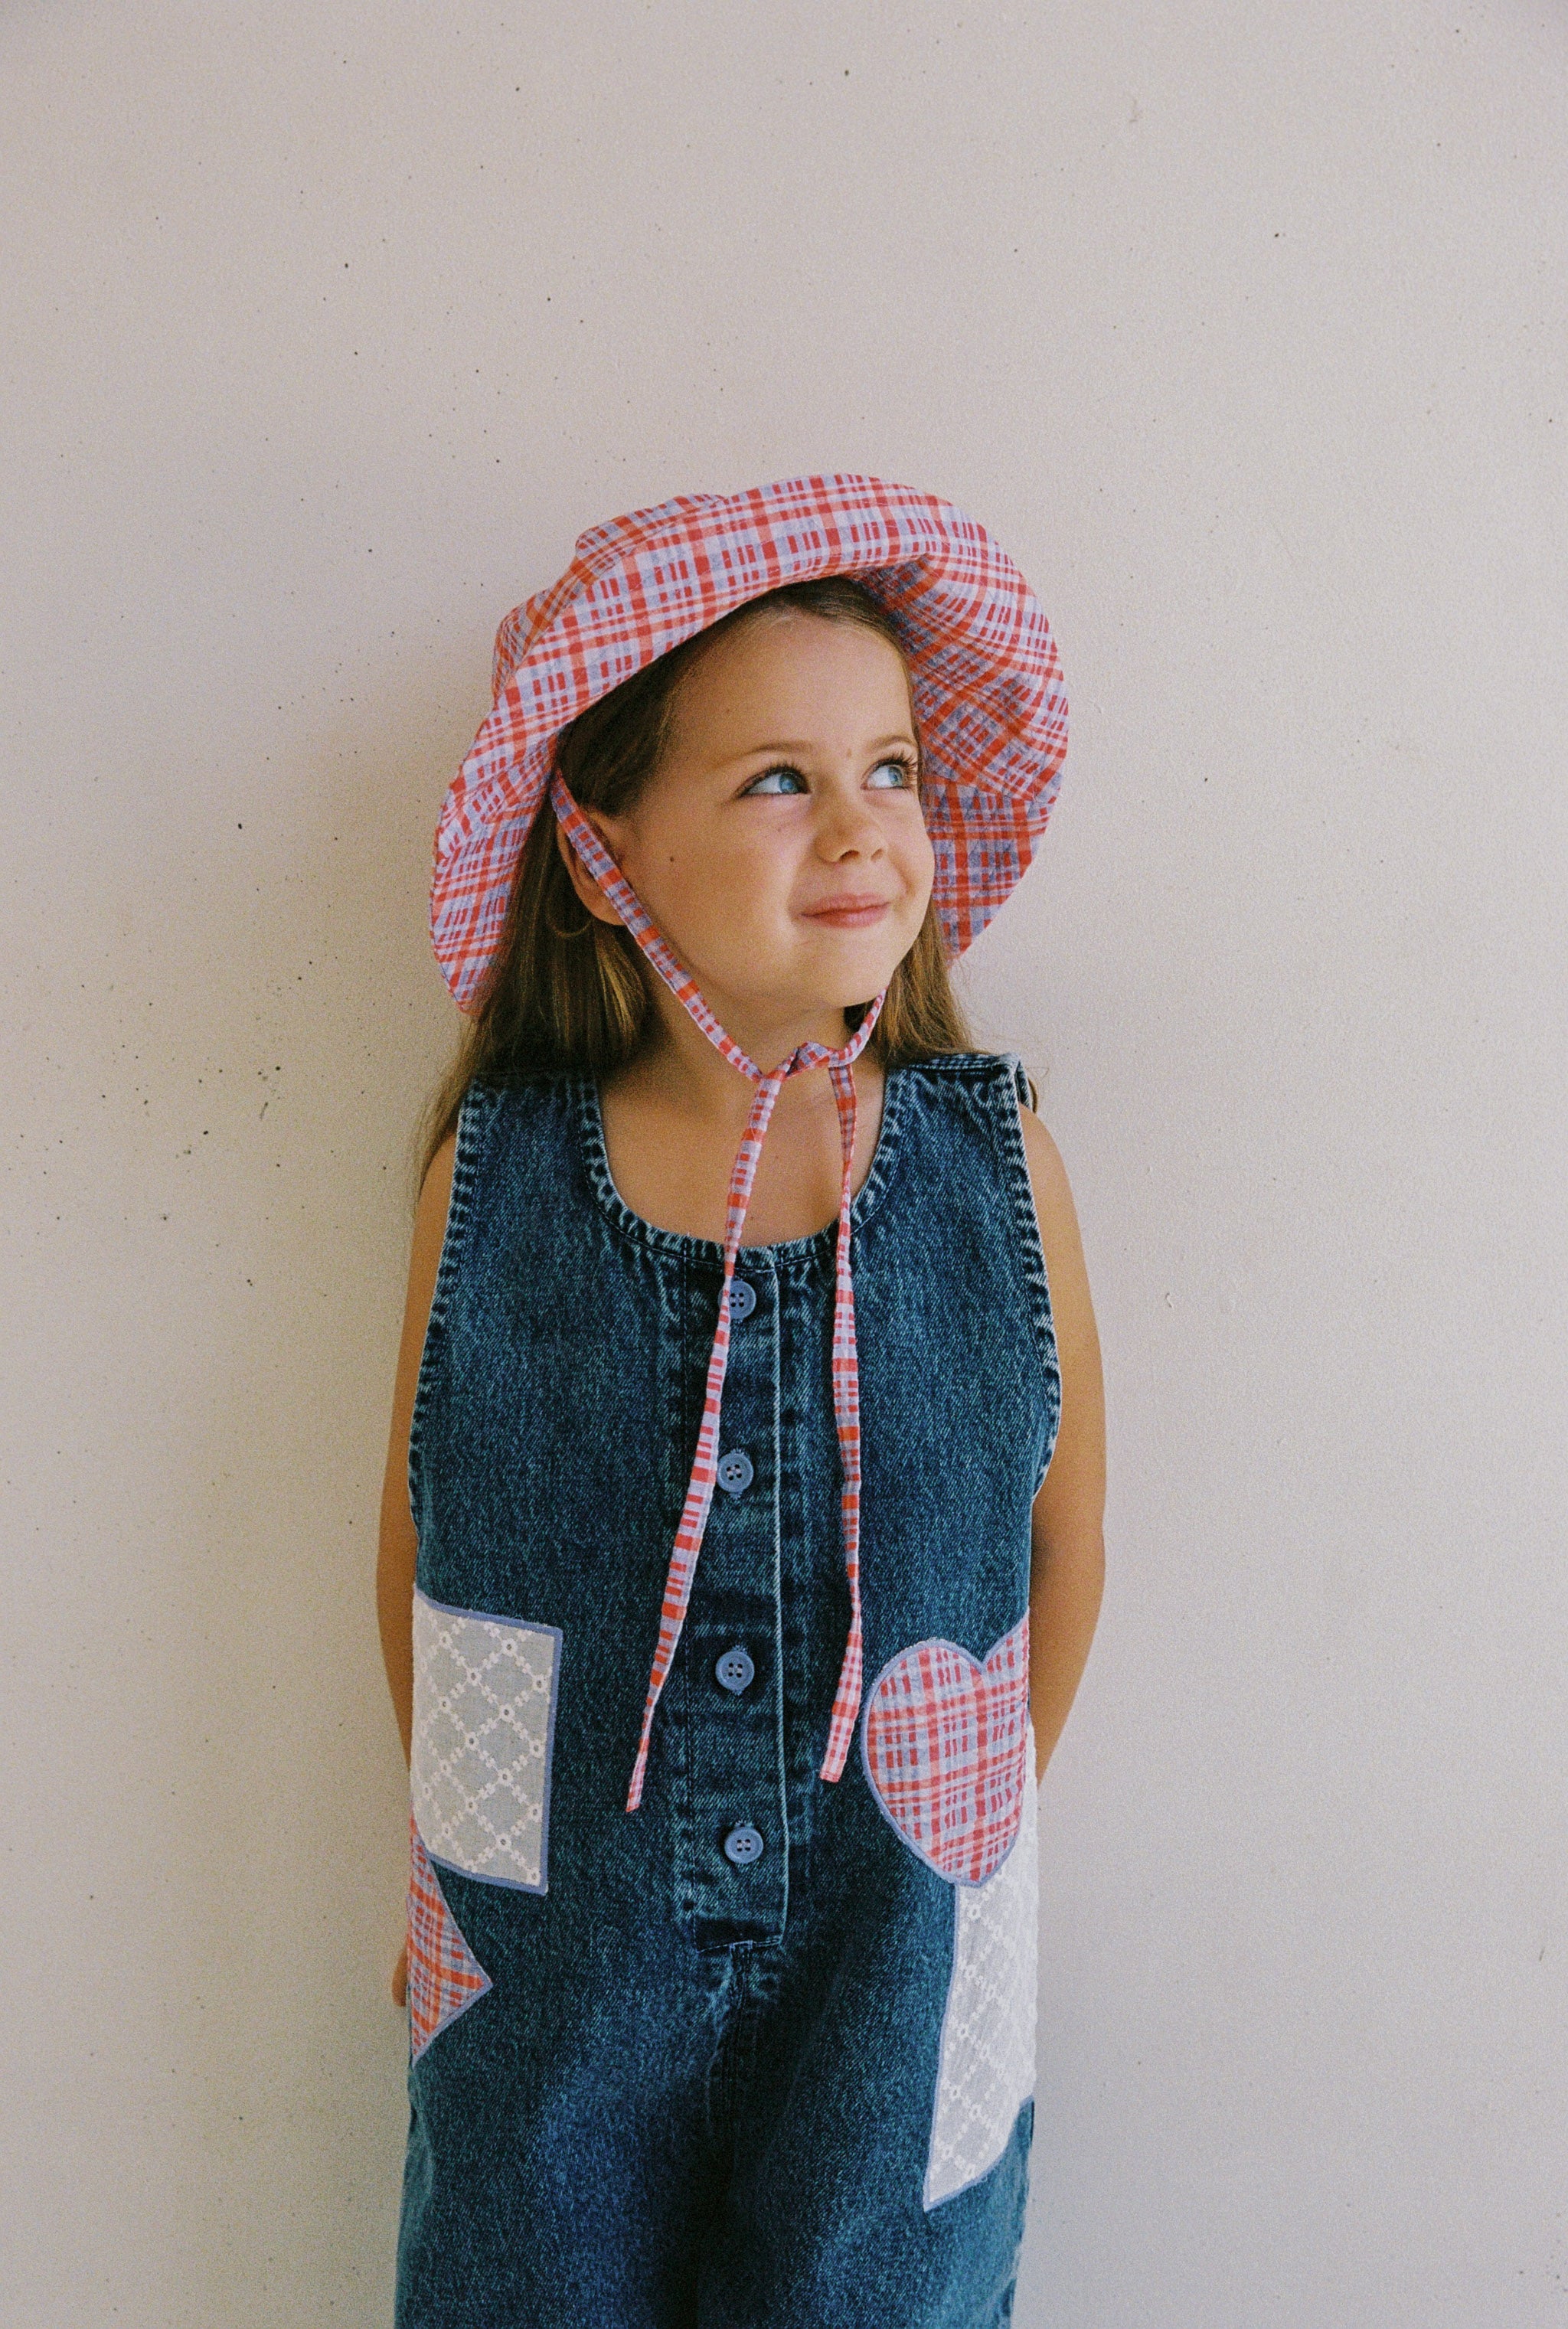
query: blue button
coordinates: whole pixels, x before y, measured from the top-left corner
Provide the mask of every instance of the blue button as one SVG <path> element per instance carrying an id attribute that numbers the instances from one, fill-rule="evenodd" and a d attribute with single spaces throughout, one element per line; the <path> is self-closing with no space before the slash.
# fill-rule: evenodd
<path id="1" fill-rule="evenodd" d="M 716 1473 L 717 1484 L 732 1496 L 738 1496 L 749 1487 L 754 1477 L 752 1463 L 742 1449 L 732 1449 L 720 1459 Z"/>
<path id="2" fill-rule="evenodd" d="M 744 1691 L 755 1677 L 755 1667 L 752 1660 L 743 1646 L 737 1644 L 725 1652 L 715 1664 L 716 1678 L 725 1690 L 737 1694 Z"/>
<path id="3" fill-rule="evenodd" d="M 741 1323 L 751 1315 L 756 1306 L 757 1297 L 754 1288 L 750 1282 L 736 1275 L 731 1281 L 729 1297 L 729 1315 L 732 1325 Z"/>
<path id="4" fill-rule="evenodd" d="M 723 1849 L 727 1858 L 738 1868 L 750 1866 L 761 1857 L 764 1850 L 764 1839 L 756 1827 L 749 1823 L 742 1823 L 732 1828 L 723 1839 Z"/>

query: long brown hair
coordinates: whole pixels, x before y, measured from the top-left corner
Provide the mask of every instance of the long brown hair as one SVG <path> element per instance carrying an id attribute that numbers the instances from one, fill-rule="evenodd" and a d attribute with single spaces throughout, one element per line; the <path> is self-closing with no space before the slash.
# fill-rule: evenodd
<path id="1" fill-rule="evenodd" d="M 652 1011 L 649 968 L 628 930 L 588 916 L 577 897 L 556 844 L 556 819 L 545 803 L 535 816 L 522 851 L 499 939 L 455 1058 L 425 1112 L 422 1173 L 457 1123 L 462 1099 L 472 1084 L 505 1085 L 542 1074 L 572 1070 L 603 1076 L 628 1063 L 647 1040 Z M 872 594 L 848 576 L 830 576 L 779 589 L 751 600 L 658 658 L 590 706 L 559 734 L 555 762 L 579 806 L 619 816 L 633 808 L 655 774 L 670 739 L 678 689 L 699 655 L 722 633 L 773 608 L 796 608 L 824 620 L 857 623 L 904 654 L 895 620 Z M 893 972 L 881 1017 L 867 1049 L 887 1068 L 973 1047 L 950 982 L 934 899 L 912 947 Z M 852 1029 L 864 1006 L 845 1013 Z"/>

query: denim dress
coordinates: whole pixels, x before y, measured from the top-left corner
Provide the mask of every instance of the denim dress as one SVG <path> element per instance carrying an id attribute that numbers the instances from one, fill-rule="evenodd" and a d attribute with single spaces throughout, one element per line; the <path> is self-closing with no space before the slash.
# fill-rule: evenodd
<path id="1" fill-rule="evenodd" d="M 1032 1506 L 1054 1447 L 1061 1391 L 1048 1288 L 1019 1122 L 1022 1072 L 1012 1059 L 968 1053 L 889 1071 L 875 1160 L 852 1212 L 864 1459 L 860 1557 L 865 1664 L 856 1751 L 836 1783 L 818 1776 L 849 1617 L 830 1377 L 835 1232 L 741 1250 L 724 1397 L 719 1483 L 638 1810 L 624 1808 L 671 1550 L 693 1458 L 723 1277 L 719 1245 L 656 1229 L 626 1207 L 611 1181 L 594 1081 L 568 1076 L 468 1093 L 411 1431 L 410 1481 L 418 1536 L 410 1938 L 411 2115 L 398 2255 L 398 2329 L 987 2329 L 1012 2317 L 1033 2120 L 1037 1877 L 1026 1658 Z"/>

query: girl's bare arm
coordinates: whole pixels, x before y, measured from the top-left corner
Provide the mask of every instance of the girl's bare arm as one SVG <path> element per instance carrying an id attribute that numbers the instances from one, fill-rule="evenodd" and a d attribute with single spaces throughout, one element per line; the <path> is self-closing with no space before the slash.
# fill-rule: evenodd
<path id="1" fill-rule="evenodd" d="M 413 1403 L 445 1230 L 455 1152 L 455 1136 L 445 1142 L 431 1161 L 416 1211 L 406 1306 L 394 1387 L 392 1422 L 382 1498 L 376 1583 L 378 1618 L 384 1661 L 405 1760 L 411 1754 L 413 1694 L 412 1605 L 418 1543 L 408 1493 L 408 1447 Z M 401 1952 L 390 1983 L 393 2000 L 401 2008 L 407 1998 L 407 1950 Z"/>
<path id="2" fill-rule="evenodd" d="M 411 1752 L 412 1710 L 412 1599 L 418 1545 L 408 1493 L 408 1446 L 414 1396 L 445 1230 L 455 1155 L 455 1136 L 437 1151 L 425 1179 L 416 1211 L 406 1307 L 394 1387 L 391 1433 L 382 1495 L 377 1575 L 377 1608 L 383 1656 L 405 1759 Z"/>
<path id="3" fill-rule="evenodd" d="M 1100 1608 L 1104 1576 L 1103 1518 L 1106 1480 L 1104 1396 L 1100 1348 L 1076 1214 L 1064 1167 L 1055 1144 L 1040 1120 L 1025 1109 L 1021 1117 L 1051 1295 L 1062 1381 L 1062 1412 L 1054 1453 L 1034 1506 L 1030 1617 L 1031 1708 L 1035 1735 L 1037 1776 L 1043 1773 L 1065 1722 L 1087 1659 Z"/>

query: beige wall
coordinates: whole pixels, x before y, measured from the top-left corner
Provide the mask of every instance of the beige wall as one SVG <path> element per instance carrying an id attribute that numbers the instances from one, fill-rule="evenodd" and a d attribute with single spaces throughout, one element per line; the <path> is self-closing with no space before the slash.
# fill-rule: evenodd
<path id="1" fill-rule="evenodd" d="M 1063 643 L 1075 745 L 1044 861 L 975 959 L 972 989 L 988 1034 L 1029 1054 L 1077 1187 L 1109 1358 L 1112 1571 L 1100 1648 L 1047 1790 L 1039 2141 L 1020 2323 L 1062 2329 L 1537 2329 L 1563 2307 L 1564 2138 L 1564 15 L 1547 5 L 806 5 L 12 4 L 0 14 L 5 966 L 3 2323 L 22 2329 L 385 2323 L 403 2127 L 401 2028 L 383 1990 L 401 1918 L 402 1780 L 371 1617 L 372 1536 L 404 1256 L 409 1127 L 453 1026 L 422 927 L 429 843 L 440 791 L 485 707 L 494 621 L 563 563 L 577 528 L 628 505 L 816 467 L 864 467 L 949 494 L 991 525 L 1037 583 Z"/>

